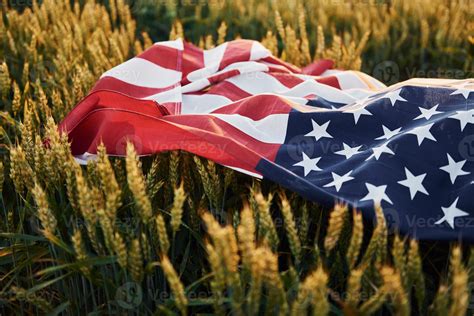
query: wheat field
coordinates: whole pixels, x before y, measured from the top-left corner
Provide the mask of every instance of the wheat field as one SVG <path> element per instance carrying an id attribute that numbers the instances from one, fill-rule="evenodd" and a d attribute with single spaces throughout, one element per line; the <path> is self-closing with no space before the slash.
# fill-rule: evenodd
<path id="1" fill-rule="evenodd" d="M 0 138 L 0 315 L 20 314 L 31 315 L 163 315 L 186 314 L 249 315 L 383 315 L 463 315 L 474 312 L 474 299 L 471 295 L 474 261 L 469 245 L 416 242 L 389 230 L 381 209 L 376 209 L 377 221 L 365 221 L 360 214 L 338 203 L 332 210 L 324 209 L 268 181 L 258 181 L 185 152 L 170 152 L 139 159 L 132 145 L 126 145 L 127 158 L 108 157 L 104 147 L 99 148 L 98 160 L 80 167 L 71 156 L 67 137 L 58 133 L 57 124 L 88 91 L 103 72 L 143 51 L 155 41 L 182 37 L 206 49 L 237 37 L 258 39 L 278 57 L 300 66 L 319 58 L 332 58 L 340 68 L 362 70 L 383 80 L 402 80 L 415 76 L 436 76 L 460 79 L 474 76 L 474 5 L 472 1 L 419 0 L 415 1 L 339 0 L 282 1 L 153 0 L 63 1 L 46 0 L 39 2 L 2 0 L 0 22 Z M 383 67 L 388 61 L 391 73 Z"/>

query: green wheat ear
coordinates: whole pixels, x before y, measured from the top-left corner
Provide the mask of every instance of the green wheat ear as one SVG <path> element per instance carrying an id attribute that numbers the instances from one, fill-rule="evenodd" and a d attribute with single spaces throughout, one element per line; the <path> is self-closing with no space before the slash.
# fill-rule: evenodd
<path id="1" fill-rule="evenodd" d="M 329 253 L 336 245 L 339 240 L 346 217 L 348 214 L 348 209 L 347 205 L 336 204 L 329 217 L 329 224 L 324 243 L 325 250 Z"/>
<path id="2" fill-rule="evenodd" d="M 364 229 L 362 215 L 359 211 L 353 210 L 352 216 L 353 220 L 352 228 L 352 232 L 350 241 L 346 256 L 347 262 L 350 268 L 354 268 L 358 260 L 361 251 L 362 241 L 363 243 Z"/>
<path id="3" fill-rule="evenodd" d="M 464 266 L 462 262 L 462 257 L 461 248 L 458 246 L 453 247 L 450 260 L 451 262 L 450 270 L 451 274 L 451 284 L 452 288 L 451 293 L 451 305 L 449 311 L 449 315 L 456 315 L 458 316 L 465 315 L 468 307 L 469 301 L 468 273 Z"/>
<path id="4" fill-rule="evenodd" d="M 127 150 L 126 165 L 128 186 L 134 197 L 137 207 L 140 218 L 145 224 L 151 219 L 152 215 L 152 210 L 151 203 L 146 193 L 146 188 L 140 163 L 133 145 L 131 143 L 127 143 Z"/>
<path id="5" fill-rule="evenodd" d="M 281 205 L 281 211 L 284 219 L 285 225 L 286 234 L 289 242 L 291 252 L 295 259 L 296 263 L 300 262 L 302 249 L 301 248 L 301 242 L 299 238 L 298 233 L 297 227 L 291 207 L 289 202 L 285 195 L 281 193 L 280 197 Z"/>
<path id="6" fill-rule="evenodd" d="M 166 227 L 166 224 L 164 219 L 162 215 L 158 214 L 155 218 L 155 228 L 158 236 L 160 251 L 163 254 L 167 254 L 169 250 L 170 246 L 170 243 Z"/>
<path id="7" fill-rule="evenodd" d="M 174 190 L 174 198 L 171 210 L 170 209 L 171 216 L 171 220 L 170 224 L 174 235 L 177 231 L 178 231 L 182 222 L 183 210 L 184 203 L 186 199 L 186 195 L 184 191 L 183 183 L 181 183 L 181 185 Z"/>

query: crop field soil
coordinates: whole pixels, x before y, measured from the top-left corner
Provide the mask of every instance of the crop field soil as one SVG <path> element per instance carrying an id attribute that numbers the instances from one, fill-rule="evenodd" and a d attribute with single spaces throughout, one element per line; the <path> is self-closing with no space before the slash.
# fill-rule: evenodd
<path id="1" fill-rule="evenodd" d="M 245 1 L 189 0 L 28 1 L 2 0 L 0 22 L 0 315 L 164 315 L 187 314 L 248 315 L 463 315 L 474 312 L 474 255 L 467 244 L 414 241 L 388 228 L 382 209 L 376 209 L 376 221 L 365 221 L 359 213 L 339 203 L 328 210 L 270 182 L 257 180 L 180 150 L 139 159 L 132 145 L 126 145 L 127 158 L 108 157 L 104 146 L 99 149 L 97 160 L 81 167 L 73 159 L 67 137 L 58 133 L 57 125 L 90 89 L 103 72 L 139 53 L 157 41 L 181 37 L 206 49 L 235 38 L 259 39 L 276 56 L 301 67 L 319 58 L 332 58 L 338 68 L 362 70 L 389 85 L 413 77 L 473 78 L 474 65 L 474 2 L 467 0 L 374 0 Z"/>

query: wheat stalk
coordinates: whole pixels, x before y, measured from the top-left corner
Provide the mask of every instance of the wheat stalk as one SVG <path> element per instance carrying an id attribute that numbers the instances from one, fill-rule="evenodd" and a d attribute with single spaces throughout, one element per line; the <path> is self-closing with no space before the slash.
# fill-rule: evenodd
<path id="1" fill-rule="evenodd" d="M 174 234 L 178 231 L 182 221 L 183 210 L 183 206 L 186 199 L 186 194 L 185 196 L 183 184 L 182 182 L 181 185 L 177 188 L 175 188 L 174 193 L 174 198 L 172 207 L 170 212 L 171 216 L 171 222 L 170 222 L 172 230 Z"/>
<path id="2" fill-rule="evenodd" d="M 131 143 L 127 143 L 127 150 L 126 165 L 128 186 L 133 194 L 136 203 L 138 208 L 140 217 L 143 222 L 146 223 L 149 221 L 152 216 L 152 212 L 151 203 L 146 193 L 145 187 L 145 183 L 138 158 L 135 149 Z"/>
<path id="3" fill-rule="evenodd" d="M 346 215 L 347 215 L 348 209 L 347 205 L 340 204 L 336 204 L 333 210 L 330 214 L 328 230 L 325 239 L 324 244 L 325 248 L 328 253 L 335 247 L 338 241 L 341 234 L 342 228 L 343 228 Z"/>
<path id="4" fill-rule="evenodd" d="M 183 315 L 187 315 L 187 307 L 188 301 L 185 295 L 184 287 L 172 265 L 167 256 L 163 256 L 161 262 L 161 266 L 170 286 L 174 296 L 176 305 Z"/>

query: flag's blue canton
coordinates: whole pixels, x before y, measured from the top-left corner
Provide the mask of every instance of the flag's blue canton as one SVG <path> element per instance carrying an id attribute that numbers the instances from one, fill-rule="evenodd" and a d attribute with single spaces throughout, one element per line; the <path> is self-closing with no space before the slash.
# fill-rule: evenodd
<path id="1" fill-rule="evenodd" d="M 313 113 L 291 112 L 289 118 L 286 140 L 279 150 L 275 162 L 261 161 L 257 168 L 267 178 L 274 180 L 312 200 L 331 205 L 336 201 L 343 201 L 359 209 L 369 217 L 373 216 L 374 202 L 381 202 L 389 225 L 421 239 L 454 239 L 461 237 L 474 242 L 474 92 L 461 85 L 458 89 L 411 86 L 405 86 L 391 92 L 372 96 L 361 102 L 343 107 L 333 103 L 333 109 L 328 109 L 329 101 L 313 99 L 309 104 L 321 108 L 320 112 Z"/>

